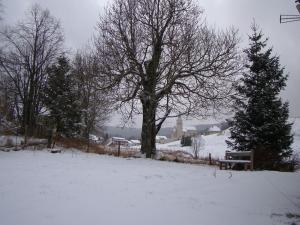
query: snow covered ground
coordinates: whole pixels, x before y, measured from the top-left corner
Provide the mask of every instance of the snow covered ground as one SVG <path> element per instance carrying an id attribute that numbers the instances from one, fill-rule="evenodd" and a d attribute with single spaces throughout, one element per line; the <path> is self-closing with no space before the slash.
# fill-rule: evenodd
<path id="1" fill-rule="evenodd" d="M 199 152 L 199 157 L 208 157 L 209 153 L 211 153 L 212 157 L 216 159 L 219 159 L 224 157 L 226 149 L 227 150 L 229 150 L 226 145 L 225 141 L 228 137 L 228 135 L 220 134 L 211 134 L 213 135 L 202 136 L 204 140 L 204 144 L 201 148 Z M 163 144 L 156 144 L 157 149 L 160 150 L 165 150 L 176 151 L 178 150 L 187 152 L 191 154 L 193 154 L 193 147 L 189 146 L 187 146 L 181 147 L 180 141 L 176 141 L 174 142 Z"/>
<path id="2" fill-rule="evenodd" d="M 143 159 L 126 159 L 109 156 L 74 152 L 65 152 L 61 154 L 54 154 L 44 151 L 22 151 L 18 152 L 0 152 L 0 225 L 80 225 L 84 224 L 91 225 L 101 224 L 110 225 L 197 225 L 201 224 L 214 225 L 247 225 L 300 224 L 300 173 L 285 173 L 265 171 L 258 172 L 242 171 L 226 171 L 203 165 L 191 165 Z"/>

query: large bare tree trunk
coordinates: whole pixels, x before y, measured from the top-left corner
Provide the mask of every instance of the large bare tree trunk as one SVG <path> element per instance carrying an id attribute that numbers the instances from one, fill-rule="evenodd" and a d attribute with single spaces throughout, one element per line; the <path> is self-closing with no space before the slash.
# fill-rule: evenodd
<path id="1" fill-rule="evenodd" d="M 155 105 L 151 104 L 151 101 L 152 100 L 148 99 L 143 102 L 143 122 L 142 126 L 141 143 L 141 151 L 143 154 L 146 153 L 146 158 L 150 158 L 155 155 L 156 151 L 155 138 L 156 140 L 156 129 L 155 118 L 156 110 Z"/>
<path id="2" fill-rule="evenodd" d="M 156 138 L 156 121 L 157 103 L 155 90 L 156 86 L 156 81 L 157 77 L 156 71 L 161 51 L 161 47 L 158 47 L 158 50 L 154 51 L 153 59 L 148 61 L 145 65 L 146 72 L 145 76 L 143 80 L 143 88 L 144 90 L 141 99 L 140 98 L 142 104 L 143 110 L 143 122 L 142 126 L 141 145 L 142 143 L 141 150 L 142 153 L 146 153 L 146 158 L 150 158 L 155 155 L 156 151 L 156 144 L 155 146 Z"/>

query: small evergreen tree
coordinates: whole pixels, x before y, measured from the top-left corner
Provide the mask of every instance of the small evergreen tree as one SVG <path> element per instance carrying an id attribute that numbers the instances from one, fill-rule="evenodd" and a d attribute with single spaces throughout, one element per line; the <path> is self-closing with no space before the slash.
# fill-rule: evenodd
<path id="1" fill-rule="evenodd" d="M 182 136 L 181 141 L 181 145 L 184 146 L 192 146 L 192 140 L 190 136 Z"/>
<path id="2" fill-rule="evenodd" d="M 279 93 L 286 85 L 287 75 L 284 74 L 284 70 L 280 65 L 278 56 L 272 56 L 272 48 L 264 50 L 268 39 L 263 39 L 263 34 L 258 29 L 256 25 L 252 25 L 253 35 L 249 37 L 250 41 L 250 47 L 245 50 L 248 60 L 246 67 L 246 71 L 241 79 L 241 81 L 237 86 L 238 97 L 235 98 L 236 113 L 231 123 L 230 133 L 231 131 L 230 141 L 227 141 L 228 146 L 234 150 L 241 151 L 254 150 L 254 166 L 258 169 L 278 169 L 283 160 L 292 154 L 291 144 L 293 141 L 293 137 L 291 134 L 291 128 L 292 124 L 288 123 L 289 111 L 287 102 L 283 103 L 279 97 Z"/>
<path id="3" fill-rule="evenodd" d="M 79 105 L 77 92 L 73 86 L 72 76 L 70 72 L 71 68 L 68 61 L 66 57 L 63 56 L 58 58 L 57 63 L 51 66 L 48 70 L 49 77 L 47 83 L 45 91 L 45 103 L 50 111 L 50 115 L 55 122 L 56 127 L 58 132 L 65 135 L 69 137 L 79 134 L 80 130 L 80 113 L 81 111 Z"/>
<path id="4" fill-rule="evenodd" d="M 93 130 L 102 129 L 105 123 L 108 119 L 112 110 L 112 105 L 113 107 L 111 96 L 106 89 L 105 92 L 96 87 L 95 84 L 100 85 L 100 80 L 96 79 L 100 72 L 98 62 L 96 56 L 89 52 L 78 52 L 76 55 L 72 64 L 72 73 L 74 78 L 75 84 L 77 86 L 79 97 L 81 112 L 81 119 L 82 123 L 81 136 L 89 140 L 89 135 Z"/>

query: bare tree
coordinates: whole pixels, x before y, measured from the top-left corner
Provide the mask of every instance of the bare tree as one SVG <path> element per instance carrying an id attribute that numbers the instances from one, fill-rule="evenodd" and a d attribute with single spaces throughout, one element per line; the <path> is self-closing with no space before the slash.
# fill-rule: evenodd
<path id="1" fill-rule="evenodd" d="M 13 121 L 15 116 L 13 110 L 14 112 L 14 98 L 15 94 L 13 91 L 13 83 L 6 77 L 1 74 L 0 75 L 0 118 L 2 117 L 10 121 Z"/>
<path id="2" fill-rule="evenodd" d="M 25 134 L 32 134 L 36 124 L 36 118 L 39 114 L 43 106 L 42 103 L 42 93 L 47 76 L 46 69 L 55 59 L 60 53 L 63 41 L 63 37 L 60 24 L 56 19 L 51 16 L 49 11 L 41 8 L 37 5 L 33 5 L 26 18 L 13 27 L 9 28 L 1 32 L 4 47 L 0 57 L 0 67 L 3 73 L 13 84 L 14 92 L 16 93 L 15 106 L 19 121 Z"/>
<path id="3" fill-rule="evenodd" d="M 238 40 L 236 31 L 232 29 L 227 31 L 217 31 L 207 26 L 203 18 L 203 11 L 191 0 L 115 0 L 98 23 L 98 34 L 95 41 L 101 72 L 99 79 L 105 80 L 106 88 L 110 88 L 114 91 L 116 99 L 120 102 L 121 109 L 130 119 L 134 113 L 142 113 L 143 117 L 142 133 L 141 137 L 142 141 L 141 151 L 149 158 L 155 153 L 155 137 L 166 118 L 187 114 L 198 116 L 206 116 L 217 110 L 224 108 L 232 92 L 232 83 L 239 68 L 239 53 L 237 47 Z"/>
<path id="4" fill-rule="evenodd" d="M 199 159 L 199 154 L 200 152 L 203 148 L 205 144 L 205 141 L 203 137 L 201 136 L 203 135 L 198 135 L 200 136 L 196 136 L 192 138 L 192 142 L 194 157 L 195 159 Z"/>
<path id="5" fill-rule="evenodd" d="M 73 62 L 73 73 L 75 77 L 76 82 L 78 86 L 79 96 L 82 113 L 82 134 L 87 140 L 89 149 L 89 136 L 91 132 L 94 128 L 101 128 L 105 123 L 108 119 L 112 108 L 112 105 L 107 92 L 100 91 L 97 87 L 96 83 L 101 81 L 96 79 L 99 73 L 99 68 L 97 59 L 90 49 L 90 51 L 80 52 L 77 53 Z"/>
<path id="6" fill-rule="evenodd" d="M 2 0 L 0 0 L 0 22 L 3 18 L 2 17 L 3 11 L 3 7 Z"/>

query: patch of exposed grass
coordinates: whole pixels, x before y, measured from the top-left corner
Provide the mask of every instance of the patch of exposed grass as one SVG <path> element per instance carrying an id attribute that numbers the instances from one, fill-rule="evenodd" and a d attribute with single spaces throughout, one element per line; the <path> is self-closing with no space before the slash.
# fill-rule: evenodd
<path id="1" fill-rule="evenodd" d="M 287 218 L 292 219 L 300 219 L 300 215 L 298 214 L 291 213 L 287 213 L 286 216 Z"/>

